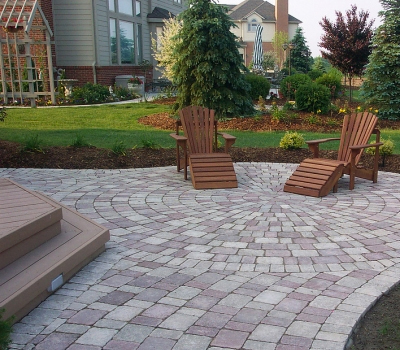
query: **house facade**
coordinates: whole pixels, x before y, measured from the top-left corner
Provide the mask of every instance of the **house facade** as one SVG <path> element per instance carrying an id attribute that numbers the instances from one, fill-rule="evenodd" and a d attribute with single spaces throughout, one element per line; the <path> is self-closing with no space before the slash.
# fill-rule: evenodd
<path id="1" fill-rule="evenodd" d="M 77 79 L 78 86 L 90 82 L 109 86 L 114 84 L 118 75 L 146 75 L 147 83 L 161 74 L 155 68 L 157 63 L 152 56 L 151 39 L 160 35 L 164 24 L 164 20 L 181 13 L 186 7 L 184 0 L 29 0 L 30 8 L 34 9 L 37 4 L 40 8 L 40 12 L 51 36 L 48 40 L 50 47 L 52 65 L 55 79 L 64 70 L 66 79 Z M 247 66 L 251 62 L 254 45 L 255 29 L 259 23 L 263 26 L 262 38 L 264 52 L 272 49 L 272 40 L 276 31 L 281 31 L 288 34 L 289 39 L 293 37 L 298 26 L 301 22 L 288 14 L 288 0 L 275 0 L 275 5 L 263 0 L 246 0 L 235 6 L 229 6 L 229 15 L 238 27 L 231 29 L 240 40 L 241 44 L 240 51 Z M 23 14 L 27 0 L 6 0 L 2 8 L 20 6 Z M 153 68 L 143 70 L 142 61 L 148 61 Z"/>
<path id="2" fill-rule="evenodd" d="M 53 64 L 57 73 L 64 69 L 66 78 L 71 79 L 77 79 L 79 86 L 89 81 L 105 85 L 114 85 L 115 77 L 121 75 L 144 75 L 145 71 L 141 65 L 142 61 L 147 61 L 154 65 L 155 63 L 151 54 L 151 37 L 162 30 L 164 20 L 181 12 L 185 9 L 184 0 L 39 0 L 40 5 L 47 18 L 54 33 Z M 146 75 L 146 81 L 152 81 L 154 69 L 148 69 Z"/>
<path id="3" fill-rule="evenodd" d="M 273 50 L 272 41 L 276 32 L 282 32 L 287 34 L 289 42 L 293 38 L 298 27 L 301 21 L 290 15 L 288 11 L 289 5 L 289 0 L 275 0 L 275 5 L 263 0 L 246 0 L 235 6 L 228 5 L 229 11 L 229 15 L 237 27 L 231 30 L 239 39 L 241 46 L 240 51 L 246 65 L 250 64 L 252 60 L 254 47 L 255 34 L 257 26 L 260 25 L 263 27 L 262 36 L 262 44 L 264 52 Z"/>

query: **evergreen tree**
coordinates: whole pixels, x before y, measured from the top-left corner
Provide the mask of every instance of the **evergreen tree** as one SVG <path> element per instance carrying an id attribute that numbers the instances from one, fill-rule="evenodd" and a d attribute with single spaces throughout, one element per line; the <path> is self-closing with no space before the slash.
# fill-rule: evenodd
<path id="1" fill-rule="evenodd" d="M 331 66 L 329 62 L 330 61 L 328 61 L 320 56 L 314 58 L 314 62 L 312 66 L 312 69 L 321 71 L 322 73 L 326 73 L 327 71 Z"/>
<path id="2" fill-rule="evenodd" d="M 306 73 L 311 70 L 311 67 L 313 63 L 313 59 L 312 59 L 310 50 L 306 43 L 306 40 L 303 34 L 303 31 L 301 27 L 298 27 L 296 31 L 295 35 L 292 40 L 292 42 L 295 46 L 291 51 L 291 67 L 300 72 Z M 285 64 L 288 66 L 288 59 Z"/>
<path id="3" fill-rule="evenodd" d="M 382 25 L 377 28 L 372 39 L 372 45 L 373 49 L 369 59 L 365 74 L 365 81 L 362 88 L 367 103 L 372 105 L 379 109 L 379 118 L 383 119 L 396 120 L 400 120 L 400 48 L 399 44 L 400 30 L 400 0 L 380 0 L 383 8 L 379 15 L 383 18 Z"/>
<path id="4" fill-rule="evenodd" d="M 175 108 L 180 109 L 189 105 L 198 105 L 215 110 L 217 117 L 245 115 L 253 114 L 254 108 L 248 93 L 251 88 L 244 78 L 243 71 L 247 71 L 242 58 L 238 51 L 239 45 L 237 38 L 229 29 L 234 25 L 227 13 L 227 8 L 216 4 L 209 0 L 188 0 L 188 9 L 181 13 L 182 27 L 179 33 L 179 40 L 174 55 L 177 59 L 173 67 L 174 82 L 178 90 L 177 101 Z"/>

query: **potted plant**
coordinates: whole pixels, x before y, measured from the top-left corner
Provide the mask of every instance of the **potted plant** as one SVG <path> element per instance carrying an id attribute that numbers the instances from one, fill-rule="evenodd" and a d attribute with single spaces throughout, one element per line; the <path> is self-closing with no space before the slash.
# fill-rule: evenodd
<path id="1" fill-rule="evenodd" d="M 127 83 L 128 89 L 137 94 L 138 94 L 142 91 L 142 87 L 140 86 L 144 83 L 143 82 L 139 77 L 133 76 L 135 77 L 130 78 Z"/>
<path id="2" fill-rule="evenodd" d="M 143 81 L 138 77 L 135 76 L 131 78 L 128 81 L 128 87 L 132 87 L 136 85 L 140 85 L 143 84 Z"/>

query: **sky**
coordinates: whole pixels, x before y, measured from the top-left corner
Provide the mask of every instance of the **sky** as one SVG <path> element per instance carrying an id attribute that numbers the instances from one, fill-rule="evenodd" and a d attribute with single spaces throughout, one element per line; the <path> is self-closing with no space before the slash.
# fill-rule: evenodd
<path id="1" fill-rule="evenodd" d="M 319 23 L 325 16 L 331 21 L 336 21 L 337 17 L 335 11 L 341 11 L 344 16 L 346 12 L 351 9 L 351 5 L 356 5 L 358 12 L 362 10 L 369 12 L 369 21 L 375 18 L 373 28 L 376 28 L 381 22 L 381 18 L 377 16 L 379 11 L 383 10 L 379 0 L 289 0 L 289 13 L 293 16 L 302 21 L 301 27 L 303 28 L 303 33 L 313 57 L 321 56 L 320 49 L 318 45 L 323 34 L 323 31 Z M 219 3 L 224 4 L 239 4 L 242 0 L 219 0 Z M 272 4 L 275 5 L 275 0 L 266 0 Z"/>

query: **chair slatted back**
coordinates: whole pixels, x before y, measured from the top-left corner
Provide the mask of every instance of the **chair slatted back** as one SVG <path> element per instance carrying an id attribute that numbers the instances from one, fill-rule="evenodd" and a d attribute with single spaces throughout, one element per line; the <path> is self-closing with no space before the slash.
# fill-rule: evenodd
<path id="1" fill-rule="evenodd" d="M 213 140 L 215 136 L 216 129 L 214 113 L 214 110 L 197 106 L 188 106 L 179 111 L 181 122 L 185 136 L 187 137 L 188 141 L 189 152 L 192 154 L 197 153 L 213 153 Z"/>
<path id="2" fill-rule="evenodd" d="M 338 160 L 348 162 L 350 162 L 351 157 L 351 153 L 350 146 L 367 144 L 375 128 L 378 118 L 374 114 L 367 112 L 361 112 L 359 113 L 354 113 L 349 116 L 347 114 L 344 118 L 341 137 L 339 149 L 338 154 Z M 362 154 L 362 150 L 356 159 L 356 164 L 358 163 Z"/>

